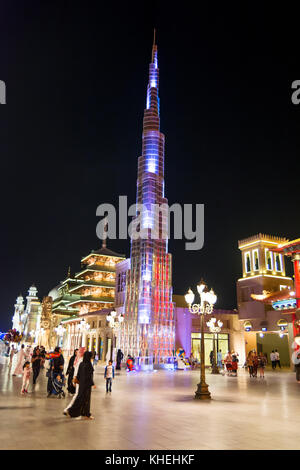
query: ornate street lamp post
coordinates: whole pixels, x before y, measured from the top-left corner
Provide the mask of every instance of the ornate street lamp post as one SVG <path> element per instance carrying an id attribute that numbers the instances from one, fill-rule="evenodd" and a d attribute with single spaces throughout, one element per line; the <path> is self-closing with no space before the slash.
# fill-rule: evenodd
<path id="1" fill-rule="evenodd" d="M 217 297 L 212 289 L 209 292 L 207 286 L 202 280 L 197 287 L 198 292 L 200 297 L 200 304 L 193 304 L 195 296 L 191 288 L 185 296 L 186 301 L 189 306 L 189 310 L 192 314 L 196 314 L 200 315 L 201 344 L 201 363 L 200 382 L 197 387 L 197 390 L 195 394 L 195 398 L 203 400 L 207 399 L 211 399 L 211 395 L 208 389 L 208 386 L 205 381 L 205 356 L 204 333 L 204 316 L 212 313 L 215 302 L 216 304 Z"/>
<path id="2" fill-rule="evenodd" d="M 216 333 L 220 332 L 223 325 L 223 322 L 220 320 L 217 322 L 216 318 L 213 317 L 212 316 L 207 324 L 211 333 L 213 333 L 213 357 L 212 370 L 212 374 L 219 374 L 219 369 L 217 364 L 216 349 Z"/>
<path id="3" fill-rule="evenodd" d="M 112 359 L 112 354 L 114 346 L 113 347 L 114 341 L 114 333 L 116 330 L 119 334 L 121 326 L 124 320 L 124 316 L 121 314 L 117 316 L 117 312 L 113 310 L 108 314 L 106 318 L 109 323 L 109 325 L 112 330 L 113 334 L 113 338 L 111 352 L 111 361 Z"/>

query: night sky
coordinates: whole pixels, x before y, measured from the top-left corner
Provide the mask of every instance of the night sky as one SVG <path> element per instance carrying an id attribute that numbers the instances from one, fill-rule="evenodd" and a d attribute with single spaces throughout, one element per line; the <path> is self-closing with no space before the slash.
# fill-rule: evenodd
<path id="1" fill-rule="evenodd" d="M 291 103 L 291 83 L 299 78 L 299 16 L 294 9 L 260 2 L 223 2 L 209 6 L 207 2 L 147 2 L 51 1 L 11 0 L 3 5 L 0 20 L 0 79 L 7 83 L 7 103 L 0 112 L 1 198 L 2 205 L 0 331 L 10 327 L 15 300 L 20 291 L 25 296 L 30 285 L 34 282 L 41 297 L 66 277 L 69 264 L 73 273 L 80 271 L 80 258 L 101 246 L 95 231 L 97 222 L 96 207 L 103 202 L 116 203 L 119 195 L 127 195 L 131 204 L 135 202 L 137 159 L 141 152 L 141 130 L 154 25 L 157 29 L 160 78 L 161 129 L 166 136 L 165 183 L 169 203 L 205 203 L 205 247 L 199 252 L 185 251 L 184 241 L 170 241 L 169 249 L 173 256 L 173 277 L 174 293 L 183 294 L 203 277 L 218 295 L 217 308 L 236 308 L 235 281 L 241 274 L 241 257 L 237 246 L 238 240 L 260 232 L 291 238 L 300 237 L 299 203 L 300 107 Z M 129 256 L 129 241 L 107 241 L 110 248 Z"/>

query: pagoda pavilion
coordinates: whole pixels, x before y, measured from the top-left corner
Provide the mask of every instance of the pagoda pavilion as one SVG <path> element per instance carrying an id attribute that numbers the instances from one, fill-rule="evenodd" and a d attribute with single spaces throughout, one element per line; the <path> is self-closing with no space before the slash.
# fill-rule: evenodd
<path id="1" fill-rule="evenodd" d="M 67 353 L 70 353 L 73 349 L 82 345 L 89 347 L 93 344 L 93 349 L 96 349 L 96 337 L 98 342 L 98 335 L 95 327 L 106 322 L 106 314 L 114 308 L 115 296 L 116 265 L 125 259 L 125 255 L 117 253 L 107 248 L 106 244 L 106 240 L 103 240 L 102 247 L 98 250 L 93 250 L 86 256 L 81 259 L 81 270 L 73 276 L 69 270 L 67 278 L 56 288 L 48 293 L 53 298 L 52 317 L 56 327 L 60 324 L 65 333 L 65 338 L 60 341 L 65 347 Z M 104 319 L 101 323 L 98 319 L 99 316 Z"/>
<path id="2" fill-rule="evenodd" d="M 125 255 L 119 254 L 107 248 L 104 240 L 102 247 L 97 251 L 92 250 L 88 255 L 81 259 L 81 271 L 72 276 L 69 268 L 68 274 L 65 280 L 61 282 L 59 286 L 50 291 L 48 295 L 53 298 L 52 314 L 66 318 L 66 317 L 82 315 L 89 312 L 96 311 L 106 308 L 113 308 L 114 304 L 116 269 L 116 264 L 126 258 Z"/>
<path id="3" fill-rule="evenodd" d="M 126 258 L 125 255 L 118 254 L 107 248 L 104 240 L 102 247 L 98 251 L 93 251 L 81 260 L 82 270 L 75 275 L 74 279 L 70 279 L 70 283 L 68 289 L 68 295 L 72 297 L 68 303 L 68 307 L 78 311 L 79 316 L 91 312 L 114 307 L 115 295 L 116 264 Z"/>

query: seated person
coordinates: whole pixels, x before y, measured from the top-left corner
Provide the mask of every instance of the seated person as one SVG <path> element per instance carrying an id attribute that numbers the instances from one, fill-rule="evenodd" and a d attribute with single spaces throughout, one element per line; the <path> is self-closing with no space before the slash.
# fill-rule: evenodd
<path id="1" fill-rule="evenodd" d="M 57 375 L 56 375 L 52 382 L 53 388 L 52 392 L 54 395 L 58 395 L 58 398 L 61 398 L 61 396 L 65 396 L 63 388 L 65 385 L 65 378 L 63 374 L 59 374 Z"/>

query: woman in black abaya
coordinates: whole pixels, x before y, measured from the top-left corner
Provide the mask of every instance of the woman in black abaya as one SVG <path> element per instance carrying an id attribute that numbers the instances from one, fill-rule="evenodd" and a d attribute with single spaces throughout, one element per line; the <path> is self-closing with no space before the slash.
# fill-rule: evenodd
<path id="1" fill-rule="evenodd" d="M 78 349 L 75 349 L 74 352 L 73 356 L 70 358 L 66 374 L 68 377 L 68 381 L 67 388 L 69 393 L 73 395 L 75 394 L 75 387 L 73 383 L 74 371 L 74 362 L 77 355 L 77 353 Z"/>
<path id="2" fill-rule="evenodd" d="M 82 417 L 85 419 L 94 419 L 91 415 L 90 411 L 91 389 L 94 385 L 93 378 L 93 373 L 94 369 L 91 363 L 92 358 L 92 354 L 90 351 L 86 351 L 84 354 L 82 363 L 80 364 L 77 375 L 76 380 L 79 384 L 79 389 L 78 394 L 75 400 L 73 405 L 66 411 L 68 416 L 72 418 Z"/>

